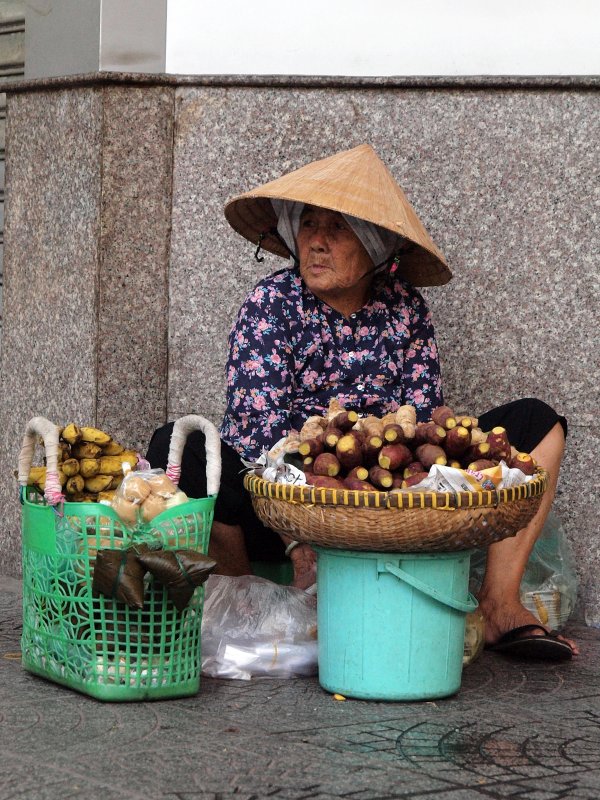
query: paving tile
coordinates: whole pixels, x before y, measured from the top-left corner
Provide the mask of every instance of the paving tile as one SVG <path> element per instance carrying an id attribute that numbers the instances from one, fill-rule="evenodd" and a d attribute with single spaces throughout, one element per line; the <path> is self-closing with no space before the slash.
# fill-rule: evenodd
<path id="1" fill-rule="evenodd" d="M 555 665 L 512 662 L 487 652 L 464 671 L 462 690 L 454 697 L 435 701 L 400 703 L 351 700 L 339 702 L 319 686 L 317 679 L 233 681 L 203 678 L 200 692 L 194 697 L 143 703 L 102 703 L 24 672 L 18 659 L 20 628 L 20 598 L 12 586 L 4 592 L 0 583 L 0 798 L 39 800 L 250 800 L 273 797 L 282 800 L 385 800 L 389 798 L 461 800 L 493 799 L 544 800 L 597 798 L 600 793 L 600 635 L 575 623 L 569 632 L 581 642 L 582 656 L 568 664 Z"/>

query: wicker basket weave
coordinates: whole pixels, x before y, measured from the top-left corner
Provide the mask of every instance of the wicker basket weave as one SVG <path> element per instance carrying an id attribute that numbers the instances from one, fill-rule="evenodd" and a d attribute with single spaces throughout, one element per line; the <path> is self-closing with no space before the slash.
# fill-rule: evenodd
<path id="1" fill-rule="evenodd" d="M 532 481 L 511 488 L 488 491 L 455 493 L 447 492 L 369 492 L 296 486 L 271 482 L 251 473 L 245 476 L 244 483 L 250 493 L 256 514 L 267 527 L 301 541 L 328 547 L 357 550 L 408 552 L 455 551 L 485 546 L 514 535 L 528 523 L 538 510 L 547 482 L 546 471 L 540 470 Z"/>

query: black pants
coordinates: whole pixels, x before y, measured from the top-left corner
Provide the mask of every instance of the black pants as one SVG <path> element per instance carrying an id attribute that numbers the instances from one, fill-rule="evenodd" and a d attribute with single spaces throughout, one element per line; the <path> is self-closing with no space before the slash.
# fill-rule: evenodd
<path id="1" fill-rule="evenodd" d="M 225 524 L 241 526 L 244 532 L 246 546 L 250 560 L 279 561 L 284 557 L 284 547 L 278 534 L 265 527 L 255 515 L 249 495 L 243 486 L 244 467 L 238 454 L 230 445 L 222 442 L 221 452 L 222 460 L 221 483 L 215 509 L 215 520 Z M 520 451 L 530 452 L 559 421 L 567 435 L 567 421 L 544 402 L 533 398 L 512 401 L 489 411 L 479 417 L 482 430 L 490 430 L 496 426 L 503 426 L 507 431 L 510 442 Z M 191 497 L 202 497 L 206 495 L 206 463 L 203 433 L 195 431 L 189 437 L 183 452 L 180 488 Z M 166 469 L 173 422 L 155 431 L 149 446 L 147 459 L 153 467 Z"/>

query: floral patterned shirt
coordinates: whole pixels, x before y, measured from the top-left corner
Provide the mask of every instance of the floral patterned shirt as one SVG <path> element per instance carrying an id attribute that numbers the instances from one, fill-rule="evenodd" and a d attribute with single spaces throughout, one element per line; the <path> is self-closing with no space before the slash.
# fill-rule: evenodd
<path id="1" fill-rule="evenodd" d="M 296 268 L 285 268 L 259 282 L 243 304 L 229 338 L 229 357 L 227 365 L 227 406 L 220 434 L 242 457 L 253 460 L 293 429 L 299 430 L 308 416 L 325 413 L 333 397 L 347 408 L 380 416 L 407 403 L 415 406 L 418 419 L 427 420 L 434 408 L 443 403 L 438 353 L 430 314 L 420 293 L 411 285 L 396 278 L 388 272 L 374 282 L 371 300 L 359 311 L 347 318 L 314 296 L 303 283 Z"/>

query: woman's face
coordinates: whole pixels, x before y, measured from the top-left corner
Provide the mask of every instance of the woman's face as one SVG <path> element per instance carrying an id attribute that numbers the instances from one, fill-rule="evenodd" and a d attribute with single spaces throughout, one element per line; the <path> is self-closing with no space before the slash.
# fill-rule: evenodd
<path id="1" fill-rule="evenodd" d="M 350 313 L 361 308 L 367 302 L 372 276 L 373 264 L 363 245 L 340 213 L 307 205 L 301 214 L 297 240 L 300 274 L 309 290 L 322 300 L 343 313 L 352 306 Z"/>

